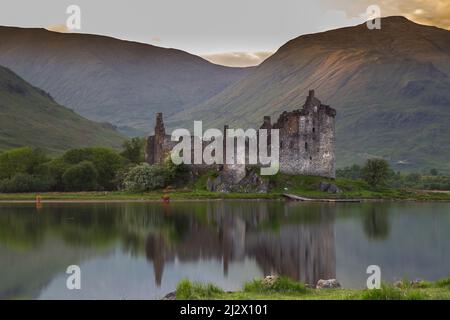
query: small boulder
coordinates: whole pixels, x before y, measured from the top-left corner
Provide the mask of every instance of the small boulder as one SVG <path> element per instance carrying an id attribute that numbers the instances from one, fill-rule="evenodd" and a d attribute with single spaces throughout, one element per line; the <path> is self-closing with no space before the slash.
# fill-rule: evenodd
<path id="1" fill-rule="evenodd" d="M 330 279 L 326 280 L 320 279 L 317 283 L 316 285 L 316 289 L 325 289 L 336 288 L 340 288 L 341 286 L 339 282 L 335 279 Z"/>
<path id="2" fill-rule="evenodd" d="M 342 192 L 335 184 L 324 182 L 320 182 L 319 186 L 319 190 L 323 192 L 336 193 L 340 193 Z"/>
<path id="3" fill-rule="evenodd" d="M 341 193 L 341 190 L 334 184 L 330 184 L 329 189 L 328 187 L 328 192 L 331 193 Z"/>
<path id="4" fill-rule="evenodd" d="M 263 284 L 267 286 L 271 286 L 278 280 L 278 276 L 274 275 L 268 275 L 270 276 L 266 276 L 263 280 Z"/>

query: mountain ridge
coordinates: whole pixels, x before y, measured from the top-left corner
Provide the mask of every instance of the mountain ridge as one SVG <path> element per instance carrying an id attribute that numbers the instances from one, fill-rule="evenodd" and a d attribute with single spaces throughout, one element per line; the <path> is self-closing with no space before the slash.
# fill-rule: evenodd
<path id="1" fill-rule="evenodd" d="M 169 49 L 141 43 L 123 40 L 105 36 L 73 33 L 58 33 L 39 28 L 0 27 L 0 64 L 9 68 L 30 83 L 51 93 L 57 102 L 74 110 L 83 116 L 96 121 L 110 122 L 122 129 L 133 128 L 145 133 L 150 130 L 154 113 L 163 111 L 170 114 L 197 104 L 216 94 L 248 72 L 251 68 L 234 68 L 215 65 L 202 58 L 177 49 Z"/>
<path id="2" fill-rule="evenodd" d="M 365 24 L 301 36 L 289 41 L 274 54 L 244 77 L 217 95 L 191 109 L 189 113 L 181 112 L 169 118 L 167 122 L 168 128 L 188 125 L 194 120 L 203 120 L 205 125 L 220 128 L 226 123 L 232 126 L 246 127 L 250 126 L 259 127 L 265 114 L 271 116 L 273 122 L 283 110 L 290 111 L 300 107 L 310 89 L 314 89 L 319 99 L 337 110 L 337 158 L 339 167 L 363 162 L 367 157 L 380 157 L 388 159 L 395 169 L 414 170 L 435 167 L 450 173 L 450 152 L 446 146 L 450 144 L 448 124 L 450 120 L 450 31 L 416 24 L 402 17 L 390 17 L 381 19 L 381 30 L 368 30 Z"/>

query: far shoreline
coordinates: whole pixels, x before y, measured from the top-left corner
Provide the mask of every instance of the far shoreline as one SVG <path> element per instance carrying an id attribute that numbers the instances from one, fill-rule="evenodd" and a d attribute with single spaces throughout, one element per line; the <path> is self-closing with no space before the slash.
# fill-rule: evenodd
<path id="1" fill-rule="evenodd" d="M 405 197 L 380 194 L 372 197 L 351 197 L 351 194 L 330 195 L 325 193 L 320 195 L 316 194 L 293 193 L 289 194 L 277 193 L 227 193 L 178 190 L 168 192 L 158 191 L 139 193 L 133 193 L 116 191 L 104 192 L 66 192 L 38 193 L 0 194 L 0 204 L 34 204 L 38 205 L 49 204 L 80 203 L 160 203 L 167 204 L 171 202 L 194 202 L 217 201 L 280 201 L 306 203 L 347 203 L 390 202 L 450 202 L 450 194 L 441 192 L 423 191 L 409 192 L 404 194 Z M 289 199 L 290 196 L 300 199 L 304 201 Z"/>

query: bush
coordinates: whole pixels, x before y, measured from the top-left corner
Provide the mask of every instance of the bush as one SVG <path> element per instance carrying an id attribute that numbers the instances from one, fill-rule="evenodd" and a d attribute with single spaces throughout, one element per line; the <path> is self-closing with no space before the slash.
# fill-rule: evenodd
<path id="1" fill-rule="evenodd" d="M 177 165 L 172 162 L 170 158 L 165 161 L 164 166 L 164 168 L 163 166 L 165 172 L 166 178 L 166 183 L 169 184 L 181 185 L 187 182 L 189 178 L 189 171 L 186 166 L 187 165 L 181 164 Z"/>
<path id="2" fill-rule="evenodd" d="M 214 285 L 210 283 L 206 284 L 206 285 L 201 283 L 195 282 L 193 283 L 186 279 L 180 281 L 176 289 L 176 300 L 187 300 L 206 299 L 210 299 L 216 296 L 216 295 L 224 293 L 223 290 Z"/>
<path id="3" fill-rule="evenodd" d="M 385 184 L 386 181 L 389 176 L 390 171 L 388 162 L 382 159 L 369 159 L 366 163 L 362 170 L 362 176 L 365 181 L 372 187 L 377 187 Z"/>
<path id="4" fill-rule="evenodd" d="M 123 151 L 121 152 L 121 156 L 130 161 L 131 163 L 138 164 L 144 161 L 144 155 L 145 139 L 143 138 L 136 137 L 131 139 L 124 142 L 122 146 L 123 147 Z"/>
<path id="5" fill-rule="evenodd" d="M 123 186 L 125 190 L 136 192 L 143 192 L 165 187 L 168 179 L 168 175 L 166 170 L 162 167 L 157 165 L 151 165 L 144 163 L 139 165 L 132 167 L 125 175 Z"/>
<path id="6" fill-rule="evenodd" d="M 443 279 L 436 281 L 436 287 L 441 288 L 446 288 L 450 289 L 450 278 L 445 278 L 447 279 Z"/>
<path id="7" fill-rule="evenodd" d="M 37 170 L 39 175 L 48 177 L 50 179 L 54 182 L 52 188 L 53 191 L 64 191 L 63 175 L 72 165 L 66 163 L 60 158 L 56 158 L 41 165 Z"/>
<path id="8" fill-rule="evenodd" d="M 23 147 L 7 151 L 0 154 L 0 179 L 10 179 L 19 173 L 25 173 L 31 175 L 35 174 L 37 168 L 42 164 L 49 160 L 41 149 L 34 149 L 27 147 Z"/>
<path id="9" fill-rule="evenodd" d="M 271 284 L 266 283 L 264 280 L 258 279 L 248 282 L 244 284 L 244 292 L 269 293 L 306 293 L 308 288 L 302 283 L 291 280 L 286 277 L 279 277 Z"/>
<path id="10" fill-rule="evenodd" d="M 66 152 L 62 157 L 63 162 L 72 165 L 78 164 L 83 161 L 90 161 L 94 166 L 98 174 L 97 183 L 98 186 L 105 190 L 112 190 L 116 189 L 115 178 L 117 173 L 124 165 L 124 160 L 116 151 L 106 148 L 84 148 L 80 149 L 73 149 Z"/>
<path id="11" fill-rule="evenodd" d="M 66 170 L 62 178 L 65 190 L 68 191 L 86 191 L 95 190 L 97 187 L 97 183 L 98 173 L 95 167 L 92 162 L 87 161 L 83 161 Z"/>
<path id="12" fill-rule="evenodd" d="M 17 173 L 13 178 L 0 181 L 0 192 L 7 193 L 33 192 L 43 192 L 50 191 L 54 184 L 54 180 L 49 177 L 45 176 L 34 176 L 24 173 Z"/>

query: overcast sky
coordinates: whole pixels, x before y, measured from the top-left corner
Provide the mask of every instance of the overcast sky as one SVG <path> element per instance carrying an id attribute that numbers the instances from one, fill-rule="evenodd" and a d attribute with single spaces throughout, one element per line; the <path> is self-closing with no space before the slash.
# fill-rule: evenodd
<path id="1" fill-rule="evenodd" d="M 41 0 L 37 1 L 21 0 L 0 0 L 0 25 L 6 25 L 28 27 L 42 27 L 62 30 L 67 18 L 66 9 L 71 3 L 81 7 L 81 30 L 76 32 L 99 34 L 161 46 L 181 49 L 207 58 L 220 63 L 231 65 L 243 65 L 256 64 L 276 50 L 287 41 L 300 35 L 361 23 L 366 19 L 363 15 L 370 4 L 379 4 L 382 16 L 393 15 L 404 15 L 419 22 L 437 25 L 448 29 L 450 25 L 450 0 L 383 0 L 379 1 L 369 0 L 314 0 L 310 1 L 298 0 L 131 0 L 124 1 L 98 0 Z"/>

